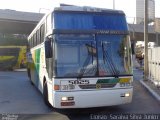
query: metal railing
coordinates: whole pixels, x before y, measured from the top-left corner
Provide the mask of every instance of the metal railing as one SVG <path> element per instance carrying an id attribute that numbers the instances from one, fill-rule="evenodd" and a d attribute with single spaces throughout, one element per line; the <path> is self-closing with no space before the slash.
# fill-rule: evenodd
<path id="1" fill-rule="evenodd" d="M 149 71 L 148 76 L 149 80 L 151 80 L 156 86 L 160 86 L 160 47 L 156 47 L 156 48 L 149 49 L 148 52 L 148 61 Z"/>

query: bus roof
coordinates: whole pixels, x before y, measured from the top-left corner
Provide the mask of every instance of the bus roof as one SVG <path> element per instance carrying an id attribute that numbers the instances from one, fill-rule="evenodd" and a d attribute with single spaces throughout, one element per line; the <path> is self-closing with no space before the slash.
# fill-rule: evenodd
<path id="1" fill-rule="evenodd" d="M 60 7 L 56 7 L 54 10 L 54 12 L 80 12 L 85 13 L 83 12 L 87 13 L 86 12 L 90 13 L 94 12 L 92 13 L 110 13 L 114 14 L 115 13 L 120 14 L 124 14 L 124 12 L 120 10 L 107 9 L 103 8 L 99 8 L 86 6 L 82 7 L 78 6 L 68 5 L 61 4 L 61 6 Z"/>
<path id="2" fill-rule="evenodd" d="M 60 33 L 64 31 L 68 33 L 67 31 L 70 30 L 70 32 L 80 31 L 81 34 L 82 32 L 83 31 L 97 31 L 101 30 L 114 31 L 128 31 L 127 23 L 126 20 L 125 15 L 123 11 L 115 10 L 100 8 L 88 7 L 70 6 L 60 6 L 62 7 L 55 8 L 53 12 L 54 16 L 54 24 L 53 26 L 54 32 Z M 108 33 L 106 32 L 105 32 L 106 34 Z"/>
<path id="3" fill-rule="evenodd" d="M 88 13 L 89 14 L 96 13 L 94 14 L 98 13 L 96 14 L 116 14 L 125 15 L 123 11 L 119 10 L 115 10 L 111 9 L 100 8 L 85 6 L 83 7 L 79 6 L 69 5 L 61 4 L 60 7 L 55 7 L 53 11 L 51 11 L 45 15 L 44 16 L 34 29 L 28 37 L 29 39 L 36 31 L 36 29 L 40 27 L 40 26 L 45 20 L 48 15 L 54 13 L 80 13 L 84 14 L 82 13 L 86 14 Z"/>

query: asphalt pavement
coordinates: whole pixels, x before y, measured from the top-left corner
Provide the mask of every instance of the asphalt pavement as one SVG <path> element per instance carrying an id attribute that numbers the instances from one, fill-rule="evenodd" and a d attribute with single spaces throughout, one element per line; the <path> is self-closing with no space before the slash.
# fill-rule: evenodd
<path id="1" fill-rule="evenodd" d="M 159 108 L 160 110 L 160 107 L 159 102 L 141 85 L 139 79 L 140 81 L 143 77 L 143 72 L 137 69 L 134 69 L 134 80 L 133 84 L 134 86 L 133 99 L 132 103 L 128 104 L 115 106 L 105 107 L 92 108 L 80 109 L 61 109 L 49 108 L 44 104 L 42 94 L 32 85 L 31 85 L 26 72 L 22 72 L 18 71 L 14 72 L 0 72 L 0 113 L 18 114 L 21 119 L 25 120 L 33 120 L 31 119 L 38 120 L 58 120 L 75 120 L 73 119 L 80 120 L 84 120 L 94 118 L 94 115 L 100 115 L 129 113 L 131 114 L 150 113 L 160 113 Z"/>
<path id="2" fill-rule="evenodd" d="M 31 86 L 29 79 L 28 81 L 27 73 L 25 72 L 0 72 L 0 113 L 14 113 L 19 114 L 17 113 L 24 114 L 36 114 L 47 113 L 51 110 L 47 108 L 43 102 L 43 100 L 40 92 L 32 85 Z"/>

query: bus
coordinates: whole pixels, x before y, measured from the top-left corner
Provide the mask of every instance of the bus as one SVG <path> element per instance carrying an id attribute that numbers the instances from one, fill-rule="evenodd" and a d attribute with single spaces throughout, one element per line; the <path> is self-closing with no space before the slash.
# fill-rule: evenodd
<path id="1" fill-rule="evenodd" d="M 11 46 L 0 46 L 0 63 L 1 67 L 0 70 L 12 70 L 20 68 L 25 68 L 26 66 L 26 61 L 27 63 L 26 56 L 26 46 L 13 46 L 9 45 Z"/>
<path id="2" fill-rule="evenodd" d="M 54 10 L 43 17 L 29 36 L 28 39 L 28 52 L 29 60 L 27 69 L 28 71 L 28 75 L 32 84 L 38 88 L 43 95 L 44 101 L 46 104 L 55 108 L 85 108 L 117 105 L 129 103 L 132 101 L 133 84 L 132 86 L 133 78 L 132 61 L 131 50 L 131 46 L 128 28 L 124 12 L 122 11 L 90 7 L 68 6 L 55 7 Z"/>

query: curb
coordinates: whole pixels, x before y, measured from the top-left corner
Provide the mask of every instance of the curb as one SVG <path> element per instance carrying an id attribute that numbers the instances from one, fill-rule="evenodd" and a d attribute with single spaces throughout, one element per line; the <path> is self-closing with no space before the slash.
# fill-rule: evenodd
<path id="1" fill-rule="evenodd" d="M 160 96 L 153 90 L 144 82 L 142 81 L 144 80 L 140 80 L 140 82 L 151 94 L 153 96 L 160 102 Z"/>

